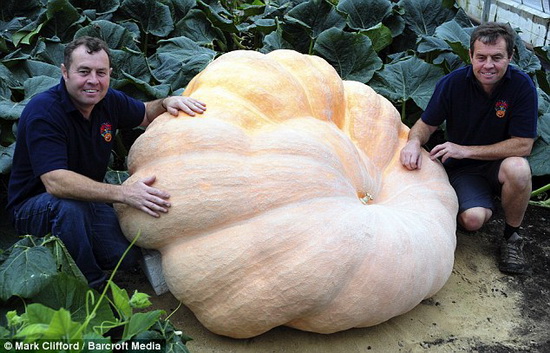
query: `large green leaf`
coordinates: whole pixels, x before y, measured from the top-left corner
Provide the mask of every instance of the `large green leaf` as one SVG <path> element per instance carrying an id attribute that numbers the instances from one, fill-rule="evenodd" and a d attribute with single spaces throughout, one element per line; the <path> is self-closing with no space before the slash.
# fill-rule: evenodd
<path id="1" fill-rule="evenodd" d="M 13 296 L 19 296 L 25 298 L 29 298 L 39 293 L 57 273 L 57 269 L 56 262 L 52 254 L 46 247 L 36 247 L 33 238 L 27 237 L 14 244 L 10 251 L 9 257 L 0 266 L 0 283 L 3 283 L 0 287 L 0 299 L 4 301 Z"/>
<path id="2" fill-rule="evenodd" d="M 13 143 L 6 147 L 0 145 L 0 174 L 6 174 L 10 172 L 12 164 L 14 149 L 15 151 L 15 143 Z"/>
<path id="3" fill-rule="evenodd" d="M 64 309 L 54 310 L 38 303 L 33 303 L 26 307 L 26 312 L 21 316 L 27 325 L 13 337 L 24 339 L 28 342 L 37 341 L 41 339 L 48 340 L 67 340 L 70 338 L 74 340 L 82 339 L 81 324 L 73 321 L 69 311 Z"/>
<path id="4" fill-rule="evenodd" d="M 394 102 L 404 103 L 411 98 L 419 108 L 425 109 L 433 93 L 436 83 L 444 74 L 443 70 L 433 65 L 428 64 L 422 60 L 416 57 L 411 57 L 385 66 L 383 70 L 376 73 L 373 78 L 368 84 L 379 93 Z"/>
<path id="5" fill-rule="evenodd" d="M 193 10 L 189 11 L 186 16 L 176 23 L 174 34 L 176 36 L 183 36 L 188 38 L 200 45 L 211 47 L 213 46 L 216 40 L 223 42 L 225 39 L 222 32 L 217 28 L 213 27 L 211 23 L 203 12 L 194 8 Z"/>
<path id="6" fill-rule="evenodd" d="M 146 101 L 163 98 L 170 94 L 171 88 L 169 84 L 159 84 L 153 85 L 138 78 L 134 77 L 122 71 L 122 79 L 115 79 L 111 80 L 111 86 L 114 88 L 125 92 L 129 95 L 139 100 Z"/>
<path id="7" fill-rule="evenodd" d="M 61 76 L 61 70 L 59 66 L 40 61 L 30 59 L 30 57 L 26 57 L 25 59 L 10 60 L 6 65 L 9 69 L 11 74 L 10 75 L 11 83 L 18 82 L 18 88 L 22 88 L 22 84 L 28 80 L 40 76 L 46 76 L 50 78 L 56 78 L 58 81 Z M 15 89 L 15 86 L 11 87 Z"/>
<path id="8" fill-rule="evenodd" d="M 174 18 L 176 19 L 185 17 L 188 13 L 192 9 L 197 5 L 196 0 L 171 0 L 171 3 L 174 8 Z"/>
<path id="9" fill-rule="evenodd" d="M 2 0 L 2 11 L 0 11 L 0 20 L 6 22 L 10 21 L 14 17 L 19 17 L 24 16 L 33 17 L 33 15 L 40 11 L 43 5 L 40 0 L 28 0 L 24 1 L 18 0 Z"/>
<path id="10" fill-rule="evenodd" d="M 118 10 L 120 6 L 120 0 L 70 0 L 71 4 L 75 7 L 81 10 L 85 10 L 88 9 L 92 10 L 99 15 L 111 14 Z"/>
<path id="11" fill-rule="evenodd" d="M 128 325 L 126 325 L 123 335 L 123 339 L 129 339 L 138 334 L 151 328 L 160 318 L 165 312 L 161 310 L 152 310 L 154 311 L 135 313 L 130 319 Z"/>
<path id="12" fill-rule="evenodd" d="M 535 142 L 531 153 L 528 158 L 531 168 L 533 176 L 537 176 L 550 175 L 550 158 L 547 157 L 550 156 L 550 143 L 546 140 L 542 138 L 538 138 Z M 550 130 L 550 114 L 546 114 L 542 119 L 539 119 L 539 129 Z M 544 127 L 540 128 L 540 125 L 544 125 Z"/>
<path id="13" fill-rule="evenodd" d="M 138 0 L 124 0 L 121 5 L 121 9 L 131 18 L 139 22 L 143 31 L 148 34 L 151 34 L 162 38 L 167 37 L 174 28 L 174 22 L 171 16 L 170 8 L 166 5 L 159 1 L 153 0 L 148 1 Z"/>
<path id="14" fill-rule="evenodd" d="M 58 273 L 33 299 L 33 301 L 45 305 L 50 308 L 57 310 L 63 308 L 69 310 L 74 321 L 83 323 L 92 309 L 89 303 L 98 303 L 100 294 L 90 289 L 86 281 L 72 276 L 66 273 Z M 104 300 L 99 306 L 94 317 L 90 321 L 89 329 L 101 327 L 104 322 L 114 322 L 115 318 L 108 302 Z M 106 327 L 103 332 L 107 331 Z"/>
<path id="15" fill-rule="evenodd" d="M 367 30 L 361 32 L 369 37 L 372 43 L 373 48 L 376 52 L 380 52 L 391 44 L 393 40 L 392 31 L 386 26 L 381 23 L 372 27 Z"/>
<path id="16" fill-rule="evenodd" d="M 156 53 L 149 60 L 154 75 L 159 82 L 170 84 L 174 90 L 186 86 L 189 80 L 201 71 L 215 57 L 216 52 L 210 49 L 202 47 L 198 45 L 190 39 L 185 37 L 179 37 L 159 42 L 160 46 Z"/>
<path id="17" fill-rule="evenodd" d="M 468 30 L 461 27 L 457 21 L 451 20 L 437 27 L 434 34 L 435 37 L 442 39 L 453 49 L 454 53 L 458 55 L 465 63 L 470 63 L 469 54 L 470 38 L 471 30 Z"/>
<path id="18" fill-rule="evenodd" d="M 227 33 L 237 33 L 238 30 L 234 21 L 234 17 L 232 13 L 222 6 L 218 0 L 199 0 L 197 2 L 203 10 L 206 15 L 215 27 Z"/>
<path id="19" fill-rule="evenodd" d="M 283 36 L 283 31 L 281 27 L 278 27 L 277 29 L 264 37 L 263 42 L 263 46 L 259 51 L 263 53 L 267 53 L 274 50 L 281 49 L 293 49 L 292 44 L 285 40 Z"/>
<path id="20" fill-rule="evenodd" d="M 41 30 L 41 35 L 49 38 L 54 37 L 62 38 L 66 41 L 72 40 L 74 33 L 86 19 L 68 0 L 49 0 L 47 4 L 46 20 L 44 26 Z"/>
<path id="21" fill-rule="evenodd" d="M 541 63 L 539 59 L 533 51 L 527 49 L 523 40 L 518 36 L 516 38 L 516 54 L 513 58 L 513 64 L 517 66 L 520 70 L 526 73 L 531 74 L 541 69 Z"/>
<path id="22" fill-rule="evenodd" d="M 336 70 L 342 79 L 349 80 L 353 80 L 365 83 L 371 79 L 375 71 L 382 67 L 382 61 L 378 56 L 373 48 L 370 39 L 366 36 L 359 33 L 349 33 L 337 28 L 332 28 L 321 33 L 314 46 L 314 52 L 328 61 Z"/>
<path id="23" fill-rule="evenodd" d="M 26 104 L 34 95 L 50 88 L 59 82 L 59 78 L 53 78 L 49 76 L 40 76 L 30 78 L 24 81 L 24 89 L 25 99 L 19 102 L 15 102 L 0 96 L 0 119 L 11 120 L 18 120 Z"/>
<path id="24" fill-rule="evenodd" d="M 112 22 L 103 20 L 93 21 L 93 22 L 77 31 L 74 37 L 89 36 L 97 37 L 103 39 L 111 50 L 116 49 L 128 49 L 137 51 L 139 50 L 134 33 L 127 28 Z"/>
<path id="25" fill-rule="evenodd" d="M 54 39 L 40 38 L 31 53 L 33 60 L 39 61 L 53 65 L 57 67 L 63 62 L 65 45 L 61 43 L 59 39 Z"/>
<path id="26" fill-rule="evenodd" d="M 452 19 L 455 15 L 454 11 L 448 8 L 444 7 L 442 1 L 426 0 L 400 0 L 398 4 L 405 12 L 403 17 L 408 26 L 418 35 L 432 35 L 437 27 L 441 24 Z"/>
<path id="27" fill-rule="evenodd" d="M 382 23 L 383 20 L 391 14 L 392 10 L 392 3 L 388 0 L 373 0 L 369 1 L 359 0 L 343 0 L 338 3 L 337 8 L 340 11 L 347 14 L 347 22 L 349 27 L 355 30 L 365 30 Z"/>
<path id="28" fill-rule="evenodd" d="M 309 0 L 309 1 L 301 3 L 290 10 L 284 18 L 291 23 L 299 25 L 306 29 L 310 37 L 314 39 L 318 37 L 322 32 L 333 27 L 341 29 L 345 27 L 345 19 L 337 12 L 335 7 L 329 2 L 325 0 Z"/>

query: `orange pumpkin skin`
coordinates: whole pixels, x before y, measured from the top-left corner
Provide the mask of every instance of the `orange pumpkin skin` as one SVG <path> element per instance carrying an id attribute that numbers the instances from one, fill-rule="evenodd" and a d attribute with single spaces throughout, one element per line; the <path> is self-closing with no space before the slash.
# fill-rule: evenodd
<path id="1" fill-rule="evenodd" d="M 341 80 L 331 66 L 322 59 L 287 50 L 277 50 L 266 55 L 250 51 L 237 51 L 222 55 L 191 81 L 184 93 L 207 103 L 207 112 L 192 119 L 182 113 L 176 118 L 166 113 L 158 117 L 132 147 L 129 158 L 130 182 L 156 174 L 155 186 L 170 193 L 172 206 L 169 212 L 156 219 L 124 205 L 117 205 L 121 226 L 129 239 L 140 233 L 138 245 L 161 251 L 165 278 L 173 295 L 190 308 L 201 322 L 214 333 L 237 338 L 252 337 L 280 325 L 321 333 L 330 333 L 351 328 L 375 325 L 408 311 L 441 289 L 450 275 L 454 260 L 457 201 L 443 168 L 425 155 L 422 170 L 408 171 L 400 164 L 399 153 L 407 139 L 408 129 L 391 103 L 362 83 Z"/>

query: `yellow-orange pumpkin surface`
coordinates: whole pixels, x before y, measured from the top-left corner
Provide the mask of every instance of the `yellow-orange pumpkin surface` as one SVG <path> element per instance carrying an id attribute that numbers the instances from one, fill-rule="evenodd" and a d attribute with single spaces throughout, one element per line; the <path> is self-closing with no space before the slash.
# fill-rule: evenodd
<path id="1" fill-rule="evenodd" d="M 399 114 L 390 102 L 362 83 L 342 80 L 331 66 L 321 58 L 278 49 L 266 55 L 251 51 L 237 51 L 222 55 L 191 81 L 184 93 L 206 103 L 207 109 L 203 115 L 174 117 L 167 113 L 158 117 L 132 146 L 129 157 L 130 183 L 151 175 L 158 177 L 154 186 L 171 193 L 171 210 L 157 219 L 128 206 L 117 205 L 121 226 L 129 239 L 140 233 L 138 245 L 161 251 L 165 279 L 172 294 L 194 312 L 200 322 L 215 333 L 238 338 L 252 337 L 280 325 L 321 333 L 330 333 L 351 328 L 375 325 L 408 311 L 441 289 L 450 275 L 454 260 L 457 201 L 443 168 L 425 156 L 421 170 L 408 171 L 400 164 L 399 154 L 407 139 L 408 128 L 401 123 Z"/>

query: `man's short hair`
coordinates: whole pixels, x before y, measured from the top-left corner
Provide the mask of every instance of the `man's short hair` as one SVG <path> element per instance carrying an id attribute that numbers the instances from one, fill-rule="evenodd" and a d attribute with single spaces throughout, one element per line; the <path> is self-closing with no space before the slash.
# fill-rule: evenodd
<path id="1" fill-rule="evenodd" d="M 497 40 L 501 37 L 505 40 L 508 57 L 511 58 L 513 54 L 515 43 L 516 33 L 509 24 L 494 22 L 489 22 L 481 24 L 476 28 L 475 28 L 471 35 L 470 42 L 470 53 L 473 54 L 474 48 L 474 43 L 478 40 L 485 44 L 495 44 Z"/>
<path id="2" fill-rule="evenodd" d="M 111 66 L 111 54 L 107 44 L 102 40 L 100 38 L 87 36 L 83 36 L 76 39 L 71 42 L 65 47 L 64 52 L 64 65 L 68 70 L 72 62 L 72 54 L 75 49 L 83 45 L 86 47 L 88 53 L 90 54 L 98 52 L 102 50 L 106 52 L 109 62 L 109 66 Z"/>

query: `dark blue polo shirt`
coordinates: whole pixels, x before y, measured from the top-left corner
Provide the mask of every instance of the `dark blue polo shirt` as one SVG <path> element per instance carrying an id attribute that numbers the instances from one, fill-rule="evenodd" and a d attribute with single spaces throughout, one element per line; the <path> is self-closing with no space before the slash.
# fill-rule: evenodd
<path id="1" fill-rule="evenodd" d="M 45 173 L 59 169 L 70 170 L 88 177 L 99 182 L 103 181 L 108 165 L 116 131 L 120 128 L 132 128 L 140 125 L 143 120 L 145 112 L 144 103 L 113 89 L 109 89 L 105 97 L 94 107 L 89 120 L 85 119 L 72 102 L 65 87 L 64 81 L 62 78 L 60 83 L 52 88 L 33 97 L 24 109 L 18 123 L 17 138 L 8 190 L 8 208 L 10 212 L 23 201 L 46 190 L 39 177 Z"/>
<path id="2" fill-rule="evenodd" d="M 426 123 L 433 126 L 440 126 L 445 120 L 447 140 L 460 145 L 488 145 L 503 141 L 513 136 L 518 137 L 535 138 L 537 134 L 538 105 L 536 88 L 531 78 L 513 66 L 509 66 L 502 80 L 491 95 L 487 95 L 473 74 L 472 65 L 454 71 L 442 78 L 437 84 L 433 95 L 421 119 Z M 456 160 L 448 159 L 446 166 L 458 166 L 473 163 L 472 160 Z"/>

